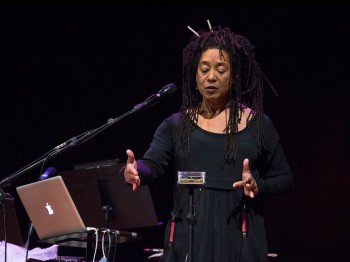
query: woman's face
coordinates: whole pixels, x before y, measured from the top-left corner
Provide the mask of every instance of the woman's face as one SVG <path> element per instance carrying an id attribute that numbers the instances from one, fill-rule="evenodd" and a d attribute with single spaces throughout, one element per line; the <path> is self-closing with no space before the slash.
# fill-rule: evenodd
<path id="1" fill-rule="evenodd" d="M 197 70 L 196 78 L 197 86 L 204 100 L 212 104 L 224 105 L 225 107 L 229 99 L 230 93 L 231 73 L 229 59 L 227 53 L 223 51 L 220 53 L 219 49 L 208 49 L 202 53 Z"/>

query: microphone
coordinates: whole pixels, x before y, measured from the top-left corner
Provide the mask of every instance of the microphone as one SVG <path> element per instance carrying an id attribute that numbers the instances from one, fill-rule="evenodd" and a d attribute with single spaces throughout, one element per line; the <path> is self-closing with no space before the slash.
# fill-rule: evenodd
<path id="1" fill-rule="evenodd" d="M 57 173 L 57 169 L 53 167 L 49 167 L 44 171 L 45 172 L 41 174 L 38 180 L 40 180 L 38 181 L 44 180 L 55 175 Z"/>
<path id="2" fill-rule="evenodd" d="M 172 95 L 177 89 L 176 85 L 172 83 L 166 85 L 157 93 L 152 95 L 143 102 L 138 104 L 134 106 L 134 110 L 139 110 L 152 106 L 157 103 L 161 100 Z"/>

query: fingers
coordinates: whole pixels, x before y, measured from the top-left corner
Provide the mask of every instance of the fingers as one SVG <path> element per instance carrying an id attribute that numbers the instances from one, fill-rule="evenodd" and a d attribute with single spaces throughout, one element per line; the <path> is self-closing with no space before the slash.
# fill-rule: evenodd
<path id="1" fill-rule="evenodd" d="M 241 181 L 240 181 L 233 183 L 233 187 L 235 188 L 240 187 L 244 187 L 246 183 L 247 182 L 243 180 Z"/>
<path id="2" fill-rule="evenodd" d="M 244 159 L 243 164 L 243 174 L 249 172 L 250 173 L 249 163 L 249 159 L 245 158 L 247 159 Z"/>
<path id="3" fill-rule="evenodd" d="M 234 188 L 239 187 L 243 187 L 247 184 L 245 183 L 249 183 L 252 178 L 251 173 L 250 175 L 249 162 L 249 158 L 248 160 L 247 158 L 243 160 L 242 178 L 243 179 L 232 184 Z"/>
<path id="4" fill-rule="evenodd" d="M 136 191 L 140 184 L 140 180 L 138 180 L 138 181 L 133 183 L 132 186 L 133 187 L 132 190 L 135 191 Z"/>
<path id="5" fill-rule="evenodd" d="M 240 181 L 233 183 L 233 187 L 235 188 L 242 187 L 244 188 L 244 193 L 245 195 L 251 197 L 249 198 L 254 198 L 258 191 L 255 182 L 255 187 L 253 180 L 249 181 L 243 180 L 241 181 Z"/>
<path id="6" fill-rule="evenodd" d="M 126 171 L 125 176 L 127 178 L 127 182 L 133 186 L 133 191 L 136 191 L 138 187 L 140 184 L 140 178 L 138 174 L 138 171 L 133 167 L 134 166 L 129 164 Z"/>
<path id="7" fill-rule="evenodd" d="M 135 192 L 140 184 L 140 178 L 138 174 L 136 162 L 134 152 L 129 149 L 127 149 L 126 152 L 128 158 L 127 158 L 125 171 L 124 172 L 125 181 L 130 184 L 132 185 L 132 190 Z"/>
<path id="8" fill-rule="evenodd" d="M 126 153 L 128 157 L 127 160 L 127 165 L 128 163 L 132 164 L 135 160 L 135 157 L 133 151 L 132 152 L 129 148 L 128 150 L 127 148 Z"/>
<path id="9" fill-rule="evenodd" d="M 137 189 L 140 185 L 140 178 L 137 173 L 136 175 L 135 173 L 135 175 L 130 173 L 129 174 L 125 176 L 127 176 L 126 182 L 132 185 L 132 190 L 134 191 L 138 190 Z"/>
<path id="10" fill-rule="evenodd" d="M 233 183 L 233 188 L 243 187 L 244 189 L 244 194 L 249 197 L 252 198 L 258 193 L 258 190 L 256 182 L 251 174 L 249 164 L 249 158 L 248 160 L 247 158 L 243 160 L 242 173 L 242 180 L 237 182 Z"/>
<path id="11" fill-rule="evenodd" d="M 252 181 L 247 182 L 244 188 L 244 191 L 245 195 L 249 196 L 250 198 L 254 198 L 254 196 L 258 194 L 258 188 L 255 180 L 253 179 L 250 180 Z"/>

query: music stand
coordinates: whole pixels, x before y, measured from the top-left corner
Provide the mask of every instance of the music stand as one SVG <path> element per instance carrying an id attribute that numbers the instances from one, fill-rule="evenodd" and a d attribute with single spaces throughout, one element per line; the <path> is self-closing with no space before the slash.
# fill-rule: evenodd
<path id="1" fill-rule="evenodd" d="M 141 185 L 137 191 L 132 191 L 132 187 L 125 182 L 123 175 L 119 175 L 119 171 L 125 164 L 113 160 L 81 165 L 79 169 L 59 172 L 63 179 L 80 214 L 84 223 L 88 226 L 99 228 L 107 228 L 117 230 L 124 230 L 143 227 L 156 226 L 158 221 L 150 191 L 148 185 Z M 111 165 L 107 165 L 108 161 Z"/>

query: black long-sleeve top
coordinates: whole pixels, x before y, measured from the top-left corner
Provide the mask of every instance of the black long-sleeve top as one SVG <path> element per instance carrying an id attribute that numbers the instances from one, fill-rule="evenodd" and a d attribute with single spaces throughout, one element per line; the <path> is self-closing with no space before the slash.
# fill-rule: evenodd
<path id="1" fill-rule="evenodd" d="M 268 250 L 264 222 L 264 208 L 263 203 L 265 196 L 293 190 L 293 176 L 283 149 L 276 129 L 269 117 L 263 115 L 263 131 L 265 142 L 265 148 L 258 147 L 256 119 L 252 119 L 246 128 L 236 133 L 238 141 L 238 150 L 236 158 L 232 163 L 225 164 L 224 154 L 226 135 L 209 132 L 197 127 L 191 132 L 189 145 L 177 145 L 176 135 L 180 114 L 175 113 L 163 121 L 157 129 L 149 148 L 141 159 L 137 161 L 139 175 L 142 183 L 146 183 L 164 174 L 176 177 L 178 171 L 205 171 L 205 188 L 195 189 L 193 202 L 196 223 L 193 227 L 193 247 L 194 261 L 202 262 L 207 261 L 241 261 L 242 256 L 251 256 L 252 261 L 267 261 Z M 186 218 L 188 214 L 188 190 L 174 185 L 173 213 L 177 219 L 173 248 L 175 261 L 184 261 L 188 251 L 188 226 Z M 244 196 L 242 188 L 233 189 L 232 183 L 242 180 L 242 173 L 243 161 L 245 157 L 249 159 L 250 170 L 258 185 L 259 195 L 252 199 Z M 247 209 L 248 215 L 248 239 L 243 241 L 241 229 L 241 214 L 244 205 Z M 168 230 L 164 241 L 166 241 L 168 237 Z"/>

